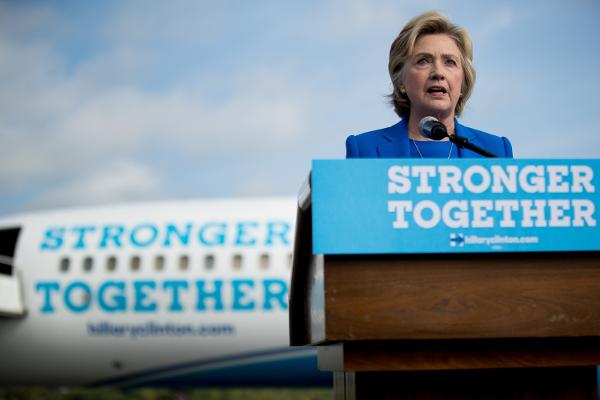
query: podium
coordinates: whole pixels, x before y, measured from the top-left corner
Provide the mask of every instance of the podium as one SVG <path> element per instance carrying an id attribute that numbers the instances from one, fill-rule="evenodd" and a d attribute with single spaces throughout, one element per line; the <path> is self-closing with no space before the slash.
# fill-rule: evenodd
<path id="1" fill-rule="evenodd" d="M 598 399 L 597 366 L 600 362 L 600 253 L 596 251 L 520 252 L 392 254 L 318 254 L 313 247 L 313 198 L 309 179 L 299 195 L 290 298 L 290 343 L 294 346 L 317 345 L 319 369 L 334 372 L 335 399 L 434 399 L 441 398 Z"/>

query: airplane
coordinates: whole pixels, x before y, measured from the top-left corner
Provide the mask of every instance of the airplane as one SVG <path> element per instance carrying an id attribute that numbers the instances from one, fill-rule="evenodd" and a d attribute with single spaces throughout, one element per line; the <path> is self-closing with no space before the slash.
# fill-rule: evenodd
<path id="1" fill-rule="evenodd" d="M 0 218 L 0 355 L 0 385 L 64 385 L 118 387 L 169 386 L 332 386 L 332 374 L 318 371 L 315 351 L 308 347 L 289 347 L 288 306 L 296 200 L 288 198 L 244 198 L 140 203 L 86 207 L 24 213 Z"/>

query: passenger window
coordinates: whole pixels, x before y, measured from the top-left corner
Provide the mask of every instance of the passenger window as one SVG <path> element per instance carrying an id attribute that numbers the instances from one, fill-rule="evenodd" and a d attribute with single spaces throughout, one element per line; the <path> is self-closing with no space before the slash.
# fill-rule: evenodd
<path id="1" fill-rule="evenodd" d="M 215 265 L 215 256 L 211 254 L 212 255 L 206 255 L 204 259 L 204 267 L 206 270 L 210 270 L 214 269 Z"/>
<path id="2" fill-rule="evenodd" d="M 238 254 L 235 254 L 232 259 L 232 265 L 234 269 L 238 270 L 242 268 L 242 255 Z"/>
<path id="3" fill-rule="evenodd" d="M 267 254 L 261 254 L 259 258 L 259 267 L 262 269 L 268 269 L 269 267 L 269 255 Z"/>
<path id="4" fill-rule="evenodd" d="M 190 256 L 184 255 L 180 257 L 179 262 L 179 269 L 183 271 L 188 270 L 189 266 L 189 257 Z"/>
<path id="5" fill-rule="evenodd" d="M 141 267 L 141 260 L 139 256 L 133 256 L 130 261 L 130 269 L 133 271 L 138 271 Z"/>
<path id="6" fill-rule="evenodd" d="M 107 271 L 112 272 L 116 270 L 117 262 L 116 257 L 114 256 L 109 256 L 106 263 L 106 267 Z"/>
<path id="7" fill-rule="evenodd" d="M 160 255 L 155 258 L 154 267 L 156 271 L 160 271 L 164 270 L 165 264 L 165 257 L 161 255 Z"/>
<path id="8" fill-rule="evenodd" d="M 93 259 L 90 257 L 85 257 L 83 261 L 83 268 L 84 272 L 91 272 L 91 271 L 93 267 Z"/>
<path id="9" fill-rule="evenodd" d="M 70 259 L 67 257 L 63 257 L 60 261 L 60 271 L 63 273 L 65 273 L 69 271 L 70 263 Z"/>

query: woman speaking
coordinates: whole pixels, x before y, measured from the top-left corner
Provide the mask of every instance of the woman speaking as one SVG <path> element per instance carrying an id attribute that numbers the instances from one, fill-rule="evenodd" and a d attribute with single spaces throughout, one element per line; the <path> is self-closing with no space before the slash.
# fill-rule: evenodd
<path id="1" fill-rule="evenodd" d="M 436 12 L 428 12 L 413 18 L 402 30 L 391 46 L 388 69 L 393 84 L 392 103 L 401 121 L 390 127 L 348 137 L 346 141 L 346 158 L 464 158 L 483 157 L 476 152 L 456 145 L 446 137 L 441 140 L 430 139 L 420 123 L 425 117 L 433 117 L 443 124 L 448 135 L 454 135 L 466 139 L 470 143 L 486 150 L 499 157 L 512 158 L 512 148 L 508 139 L 470 128 L 460 124 L 457 120 L 472 92 L 475 80 L 472 45 L 469 34 L 463 29 L 453 24 L 444 16 Z"/>

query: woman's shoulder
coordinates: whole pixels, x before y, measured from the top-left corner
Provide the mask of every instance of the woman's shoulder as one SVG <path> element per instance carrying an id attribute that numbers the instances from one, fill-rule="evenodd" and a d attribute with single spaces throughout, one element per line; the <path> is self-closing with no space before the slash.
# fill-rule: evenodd
<path id="1" fill-rule="evenodd" d="M 363 158 L 378 157 L 379 155 L 377 151 L 379 147 L 393 141 L 402 134 L 402 129 L 404 122 L 402 121 L 388 127 L 365 132 L 357 134 L 350 134 L 346 139 L 346 154 L 347 158 Z"/>
<path id="2" fill-rule="evenodd" d="M 465 137 L 471 142 L 478 145 L 483 148 L 490 151 L 500 157 L 509 158 L 513 158 L 512 147 L 509 139 L 505 137 L 469 127 L 458 123 L 456 123 L 456 131 L 457 135 Z"/>
<path id="3" fill-rule="evenodd" d="M 397 132 L 402 125 L 402 121 L 399 122 L 391 126 L 383 128 L 360 133 L 356 134 L 352 134 L 347 137 L 352 137 L 362 142 L 379 141 L 383 140 L 387 141 L 392 140 L 393 137 L 397 135 Z"/>

